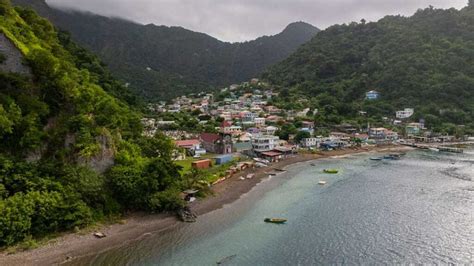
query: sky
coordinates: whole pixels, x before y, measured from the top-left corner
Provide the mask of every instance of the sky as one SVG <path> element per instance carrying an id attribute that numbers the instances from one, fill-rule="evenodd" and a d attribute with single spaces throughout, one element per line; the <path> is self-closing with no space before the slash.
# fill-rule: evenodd
<path id="1" fill-rule="evenodd" d="M 51 6 L 88 11 L 102 15 L 123 18 L 144 24 L 149 24 L 173 26 L 181 26 L 191 30 L 205 33 L 224 41 L 235 42 L 251 40 L 264 35 L 273 35 L 282 31 L 289 23 L 299 21 L 307 22 L 321 29 L 336 24 L 348 23 L 365 19 L 369 21 L 376 21 L 386 15 L 412 15 L 419 8 L 424 8 L 431 5 L 437 8 L 449 8 L 453 7 L 459 9 L 467 5 L 468 0 L 79 0 L 46 0 Z"/>

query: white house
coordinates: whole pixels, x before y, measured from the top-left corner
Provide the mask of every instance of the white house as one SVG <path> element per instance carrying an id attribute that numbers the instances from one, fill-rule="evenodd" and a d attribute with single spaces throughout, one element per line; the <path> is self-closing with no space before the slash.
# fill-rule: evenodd
<path id="1" fill-rule="evenodd" d="M 264 135 L 275 135 L 276 131 L 278 131 L 278 128 L 273 126 L 268 126 L 268 127 L 261 129 L 261 133 Z"/>
<path id="2" fill-rule="evenodd" d="M 401 111 L 397 111 L 396 113 L 396 117 L 400 119 L 405 119 L 411 117 L 414 113 L 414 109 L 412 108 L 405 108 L 405 109 Z"/>
<path id="3" fill-rule="evenodd" d="M 263 136 L 258 136 L 252 139 L 252 147 L 255 152 L 261 152 L 270 151 L 274 149 L 278 144 L 279 140 L 279 137 L 277 136 L 261 135 Z"/>
<path id="4" fill-rule="evenodd" d="M 307 148 L 319 148 L 320 144 L 322 141 L 322 139 L 320 138 L 303 138 L 301 142 L 302 147 Z"/>
<path id="5" fill-rule="evenodd" d="M 388 129 L 380 127 L 382 128 L 370 128 L 369 131 L 369 137 L 375 139 L 385 139 L 386 135 L 386 132 L 387 130 Z"/>
<path id="6" fill-rule="evenodd" d="M 375 100 L 379 98 L 380 97 L 380 93 L 376 91 L 373 90 L 366 93 L 366 99 L 369 100 Z"/>
<path id="7" fill-rule="evenodd" d="M 266 119 L 264 118 L 256 117 L 254 120 L 255 126 L 257 127 L 261 127 L 265 126 Z"/>

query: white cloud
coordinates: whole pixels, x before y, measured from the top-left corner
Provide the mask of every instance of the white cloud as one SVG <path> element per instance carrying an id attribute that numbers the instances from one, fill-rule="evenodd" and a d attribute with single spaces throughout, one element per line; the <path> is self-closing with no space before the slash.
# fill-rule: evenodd
<path id="1" fill-rule="evenodd" d="M 369 21 L 377 20 L 386 15 L 411 15 L 419 8 L 424 8 L 432 5 L 438 8 L 461 8 L 467 5 L 467 0 L 79 0 L 46 0 L 50 5 L 87 11 L 107 16 L 117 16 L 145 24 L 153 23 L 157 25 L 180 26 L 193 30 L 206 33 L 219 39 L 227 41 L 243 41 L 253 39 L 262 35 L 270 35 L 280 32 L 287 24 L 297 21 L 304 21 L 312 24 L 320 28 L 325 28 L 331 25 L 359 21 L 363 18 Z"/>

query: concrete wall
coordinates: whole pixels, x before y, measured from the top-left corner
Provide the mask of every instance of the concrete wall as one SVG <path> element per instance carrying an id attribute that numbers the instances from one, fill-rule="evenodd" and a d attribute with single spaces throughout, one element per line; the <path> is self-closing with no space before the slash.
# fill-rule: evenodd
<path id="1" fill-rule="evenodd" d="M 23 58 L 24 58 L 22 54 L 10 40 L 2 33 L 0 33 L 0 52 L 6 57 L 6 61 L 0 64 L 0 71 L 9 72 L 27 75 L 31 75 L 31 69 L 27 66 L 23 64 Z"/>

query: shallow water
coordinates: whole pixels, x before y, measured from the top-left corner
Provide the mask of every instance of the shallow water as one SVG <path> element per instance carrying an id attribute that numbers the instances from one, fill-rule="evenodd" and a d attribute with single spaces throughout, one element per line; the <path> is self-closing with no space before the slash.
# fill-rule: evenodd
<path id="1" fill-rule="evenodd" d="M 370 155 L 358 155 L 350 157 L 315 161 L 315 167 L 306 162 L 289 167 L 288 172 L 265 181 L 238 201 L 221 209 L 200 217 L 196 224 L 179 224 L 174 227 L 129 245 L 77 261 L 74 264 L 142 265 L 213 265 L 222 260 L 222 265 L 303 265 L 326 264 L 401 264 L 411 263 L 436 264 L 473 264 L 474 240 L 474 150 L 468 150 L 464 155 L 418 151 L 407 154 L 402 160 L 377 162 L 369 160 Z M 288 218 L 288 223 L 284 225 L 265 224 L 262 220 L 266 217 Z M 339 168 L 342 173 L 335 175 L 322 174 L 324 168 Z M 327 185 L 321 186 L 316 183 L 321 180 L 327 181 Z"/>

